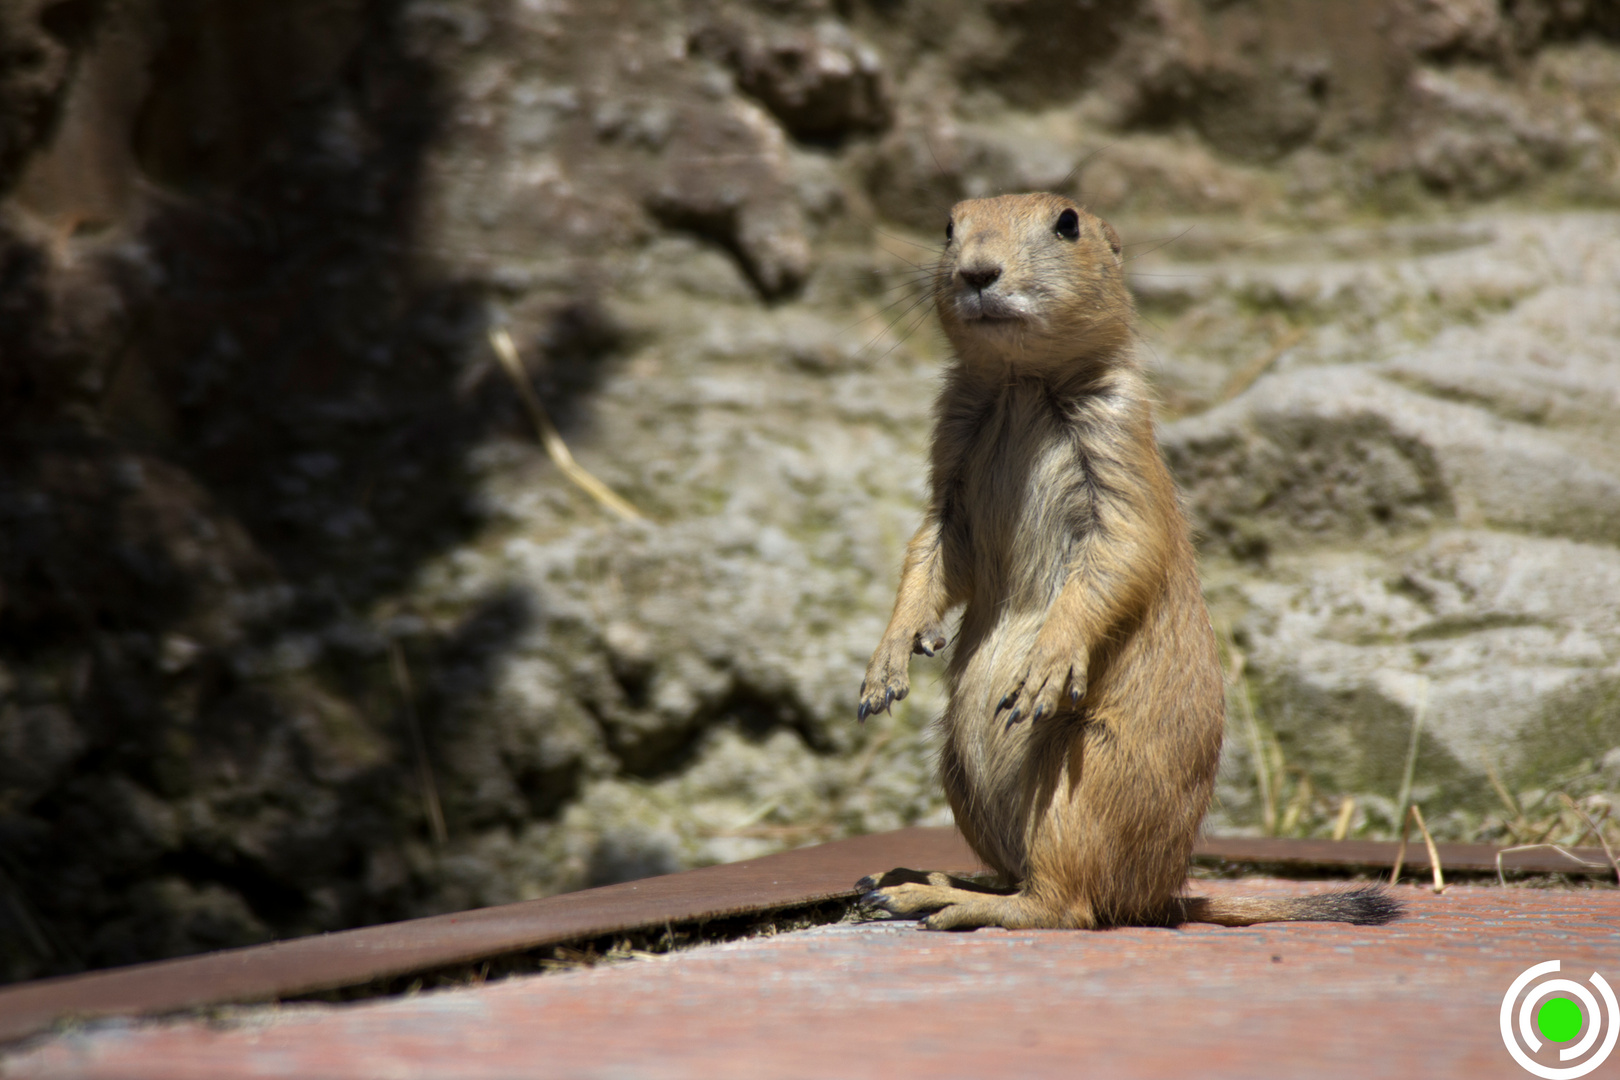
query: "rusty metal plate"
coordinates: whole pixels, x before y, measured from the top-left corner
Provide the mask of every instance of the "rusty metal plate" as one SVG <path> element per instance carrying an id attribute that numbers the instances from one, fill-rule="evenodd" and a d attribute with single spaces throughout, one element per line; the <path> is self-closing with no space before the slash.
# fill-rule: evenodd
<path id="1" fill-rule="evenodd" d="M 916 828 L 835 842 L 752 860 L 526 902 L 38 982 L 0 990 L 0 1041 L 13 1040 L 45 1029 L 65 1018 L 154 1015 L 219 1004 L 275 1000 L 472 962 L 547 945 L 651 927 L 741 915 L 853 896 L 852 883 L 863 874 L 898 866 L 965 872 L 980 868 L 977 860 L 953 828 Z M 1390 866 L 1395 856 L 1395 843 L 1209 838 L 1200 844 L 1199 857 L 1264 865 L 1339 869 Z M 1465 845 L 1440 845 L 1442 864 L 1452 869 L 1494 869 L 1494 848 Z M 1508 867 L 1541 872 L 1568 868 L 1567 860 L 1546 851 L 1508 855 Z M 1408 848 L 1407 865 L 1415 872 L 1427 870 L 1427 853 L 1420 844 Z M 1597 862 L 1603 853 L 1581 848 L 1576 853 Z"/>
<path id="2" fill-rule="evenodd" d="M 1266 838 L 1207 837 L 1199 843 L 1194 856 L 1201 860 L 1221 860 L 1258 865 L 1308 867 L 1324 869 L 1375 869 L 1392 867 L 1399 845 L 1395 842 Z M 1519 873 L 1613 876 L 1617 873 L 1601 848 L 1566 848 L 1572 858 L 1546 847 L 1507 852 L 1502 855 L 1502 869 Z M 1441 843 L 1436 845 L 1443 871 L 1496 872 L 1498 848 L 1492 845 Z M 1403 865 L 1415 872 L 1427 872 L 1431 865 L 1426 847 L 1420 840 L 1407 846 Z"/>
<path id="3" fill-rule="evenodd" d="M 0 990 L 0 1042 L 44 1029 L 61 1018 L 155 1014 L 229 1002 L 267 1001 L 403 975 L 548 945 L 670 923 L 698 921 L 854 896 L 853 883 L 864 874 L 909 864 L 968 873 L 981 866 L 953 828 L 913 828 L 841 841 L 740 862 L 507 905 L 41 981 Z"/>
<path id="4" fill-rule="evenodd" d="M 1567 978 L 1585 980 L 1593 970 L 1620 984 L 1620 893 L 1610 889 L 1552 890 L 1453 885 L 1442 897 L 1411 886 L 1396 889 L 1411 909 L 1408 919 L 1376 929 L 1307 923 L 1241 928 L 925 933 L 901 923 L 832 926 L 574 972 L 522 977 L 474 988 L 344 1005 L 267 1006 L 221 1021 L 152 1022 L 57 1035 L 0 1062 L 0 1073 L 15 1080 L 216 1080 L 235 1077 L 438 1078 L 583 1077 L 768 1080 L 780 1077 L 1233 1077 L 1523 1077 L 1498 1033 L 1501 1000 L 1515 977 L 1531 964 L 1557 958 Z M 1247 880 L 1196 883 L 1202 894 L 1296 894 L 1330 887 L 1320 883 Z M 1620 1055 L 1592 1076 L 1620 1075 Z"/>

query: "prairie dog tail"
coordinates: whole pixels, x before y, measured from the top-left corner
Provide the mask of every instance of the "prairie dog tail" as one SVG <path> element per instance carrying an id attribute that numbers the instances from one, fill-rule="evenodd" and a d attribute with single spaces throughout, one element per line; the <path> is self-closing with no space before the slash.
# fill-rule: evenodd
<path id="1" fill-rule="evenodd" d="M 1179 899 L 1183 921 L 1235 926 L 1282 921 L 1318 921 L 1341 922 L 1359 925 L 1384 925 L 1404 915 L 1403 905 L 1388 894 L 1381 885 L 1372 885 L 1349 890 L 1309 896 L 1279 898 L 1235 897 L 1225 898 L 1203 897 L 1186 897 Z"/>

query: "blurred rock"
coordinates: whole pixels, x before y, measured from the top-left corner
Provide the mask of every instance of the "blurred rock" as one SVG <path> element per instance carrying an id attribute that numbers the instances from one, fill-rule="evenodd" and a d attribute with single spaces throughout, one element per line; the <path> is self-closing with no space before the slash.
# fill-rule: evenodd
<path id="1" fill-rule="evenodd" d="M 739 88 L 765 105 L 796 138 L 814 141 L 836 141 L 849 135 L 882 130 L 891 120 L 892 106 L 880 58 L 874 47 L 855 38 L 843 23 L 824 19 L 806 27 L 733 16 L 698 39 L 734 70 Z"/>
<path id="2" fill-rule="evenodd" d="M 1356 553 L 1284 561 L 1245 589 L 1251 612 L 1237 627 L 1258 677 L 1258 709 L 1274 728 L 1289 766 L 1304 769 L 1327 790 L 1393 792 L 1403 771 L 1415 711 L 1424 710 L 1418 776 L 1426 809 L 1482 813 L 1499 805 L 1485 774 L 1492 769 L 1514 786 L 1528 787 L 1600 759 L 1620 736 L 1620 631 L 1612 599 L 1620 593 L 1620 556 L 1611 548 L 1485 532 L 1440 532 L 1410 555 L 1386 559 Z"/>
<path id="3" fill-rule="evenodd" d="M 1274 769 L 1297 770 L 1319 791 L 1364 793 L 1366 819 L 1389 829 L 1415 711 L 1426 709 L 1415 794 L 1452 829 L 1466 829 L 1497 805 L 1484 776 L 1491 769 L 1514 791 L 1588 773 L 1620 736 L 1614 537 L 1620 536 L 1620 448 L 1610 435 L 1620 423 L 1620 315 L 1611 299 L 1620 280 L 1612 216 L 1498 218 L 1488 239 L 1461 253 L 1347 262 L 1303 276 L 1297 263 L 1228 266 L 1227 280 L 1334 323 L 1355 309 L 1412 331 L 1428 323 L 1413 310 L 1505 286 L 1492 314 L 1441 323 L 1414 344 L 1398 335 L 1360 339 L 1358 363 L 1324 355 L 1308 334 L 1270 361 L 1278 367 L 1231 401 L 1164 427 L 1162 446 L 1183 484 L 1207 552 L 1210 594 L 1246 657 L 1260 732 L 1276 739 Z M 1240 709 L 1231 738 L 1222 806 L 1254 814 L 1253 753 Z M 1351 308 L 1318 307 L 1332 295 L 1357 297 Z"/>
<path id="4" fill-rule="evenodd" d="M 1620 280 L 1620 267 L 1609 250 L 1617 238 L 1611 220 L 1521 222 L 1486 251 L 1472 256 L 1474 264 L 1538 265 L 1539 286 L 1521 293 L 1481 327 L 1449 327 L 1422 347 L 1398 349 L 1376 364 L 1272 374 L 1236 400 L 1166 428 L 1164 446 L 1208 540 L 1246 558 L 1306 543 L 1396 534 L 1451 520 L 1602 542 L 1620 534 L 1620 456 L 1594 433 L 1620 422 L 1614 387 L 1617 317 L 1608 298 Z M 1323 297 L 1321 282 L 1294 281 L 1283 287 L 1297 296 Z M 1426 301 L 1445 294 L 1442 279 L 1433 279 Z M 1290 275 L 1274 270 L 1270 276 L 1280 286 Z M 1398 292 L 1384 302 L 1404 306 Z M 1378 303 L 1363 292 L 1362 307 Z"/>
<path id="5" fill-rule="evenodd" d="M 789 187 L 790 163 L 780 129 L 756 107 L 736 100 L 722 109 L 685 112 L 677 117 L 660 173 L 653 180 L 646 198 L 649 209 L 665 224 L 691 231 L 716 242 L 736 256 L 762 295 L 774 299 L 799 289 L 810 269 L 811 253 L 800 209 Z"/>
<path id="6" fill-rule="evenodd" d="M 965 196 L 964 169 L 967 152 L 959 123 L 949 117 L 932 111 L 905 116 L 868 157 L 867 186 L 875 206 L 887 218 L 927 232 L 928 236 L 943 235 L 943 224 L 951 206 Z"/>
<path id="7" fill-rule="evenodd" d="M 0 6 L 0 118 L 0 193 L 10 189 L 26 159 L 50 137 L 70 85 L 76 54 L 86 46 L 100 18 L 100 5 L 82 0 L 66 3 L 55 0 L 22 0 Z"/>
<path id="8" fill-rule="evenodd" d="M 1490 58 L 1498 55 L 1505 44 L 1506 26 L 1498 0 L 1410 0 L 1403 13 L 1400 29 L 1408 44 L 1416 53 L 1433 57 L 1453 57 L 1459 55 Z"/>
<path id="9" fill-rule="evenodd" d="M 69 711 L 57 704 L 23 705 L 8 701 L 0 707 L 0 784 L 15 803 L 26 804 L 56 785 L 86 748 L 88 740 L 75 724 Z"/>
<path id="10" fill-rule="evenodd" d="M 1113 208 L 1110 212 L 1148 216 L 1240 213 L 1275 203 L 1278 197 L 1268 177 L 1251 168 L 1231 164 L 1216 157 L 1201 140 L 1168 136 L 1144 136 L 1120 145 L 1102 144 L 1083 158 L 1073 185 L 1092 206 Z"/>
<path id="11" fill-rule="evenodd" d="M 1476 198 L 1493 195 L 1517 186 L 1542 170 L 1578 160 L 1583 153 L 1597 153 L 1602 143 L 1596 130 L 1584 120 L 1579 106 L 1569 101 L 1519 93 L 1486 73 L 1462 70 L 1450 75 L 1422 69 L 1414 75 L 1410 168 L 1429 186 L 1446 192 L 1461 192 Z"/>
<path id="12" fill-rule="evenodd" d="M 1167 453 L 1189 493 L 1194 513 L 1209 536 L 1241 556 L 1262 557 L 1272 549 L 1316 541 L 1357 539 L 1370 532 L 1403 532 L 1458 518 L 1529 531 L 1601 539 L 1620 532 L 1620 476 L 1596 467 L 1534 428 L 1507 422 L 1477 409 L 1415 394 L 1367 372 L 1353 370 L 1303 372 L 1268 379 L 1233 404 L 1180 423 L 1167 433 Z"/>
<path id="13" fill-rule="evenodd" d="M 954 39 L 945 51 L 966 80 L 985 86 L 1024 109 L 1034 109 L 1071 98 L 1088 84 L 1140 19 L 1153 24 L 1164 16 L 1162 6 L 1131 0 L 1001 0 L 986 4 L 962 4 L 954 11 L 926 8 L 912 17 L 928 22 L 916 30 L 931 37 L 953 32 Z"/>

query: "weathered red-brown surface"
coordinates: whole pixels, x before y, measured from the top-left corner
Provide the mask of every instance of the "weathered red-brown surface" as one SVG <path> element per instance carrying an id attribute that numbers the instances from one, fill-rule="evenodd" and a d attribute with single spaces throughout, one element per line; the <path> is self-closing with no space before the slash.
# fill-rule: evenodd
<path id="1" fill-rule="evenodd" d="M 953 828 L 910 828 L 684 872 L 536 900 L 38 982 L 0 991 L 0 1041 L 25 1036 L 62 1018 L 149 1015 L 229 1002 L 264 1001 L 366 983 L 376 978 L 415 973 L 532 948 L 648 927 L 741 915 L 855 895 L 854 882 L 863 875 L 906 864 L 958 872 L 979 870 L 980 863 Z"/>
<path id="2" fill-rule="evenodd" d="M 930 1076 L 1287 1077 L 1511 1077 L 1527 1075 L 1509 1058 L 1499 1034 L 1498 1013 L 1506 987 L 1530 964 L 1558 958 L 1565 977 L 1584 981 L 1594 970 L 1620 982 L 1620 892 L 1453 886 L 1442 897 L 1412 886 L 1396 890 L 1411 907 L 1409 918 L 1385 928 L 1295 923 L 1248 928 L 1123 929 L 1099 933 L 1048 931 L 931 934 L 901 923 L 833 926 L 577 972 L 521 977 L 480 987 L 348 1005 L 302 1005 L 250 1009 L 228 1022 L 152 1022 L 59 1034 L 0 1062 L 0 1076 L 38 1080 L 61 1077 L 186 1080 L 244 1077 L 354 1078 L 677 1077 L 725 1078 Z M 1197 892 L 1280 894 L 1331 888 L 1323 883 L 1247 880 L 1196 883 Z M 1620 1055 L 1590 1075 L 1620 1075 Z"/>
<path id="3" fill-rule="evenodd" d="M 222 1004 L 275 1000 L 472 962 L 546 945 L 639 929 L 747 914 L 855 895 L 852 885 L 860 875 L 900 865 L 954 871 L 975 870 L 978 862 L 953 828 L 915 828 L 840 841 L 757 859 L 538 900 L 28 984 L 0 991 L 0 1041 L 18 1039 L 67 1019 L 156 1015 Z M 1279 865 L 1339 868 L 1389 866 L 1396 856 L 1394 843 L 1211 837 L 1199 843 L 1200 858 Z M 1443 865 L 1457 869 L 1494 867 L 1495 848 L 1477 845 L 1439 845 Z M 1566 856 L 1543 850 L 1509 854 L 1503 862 L 1510 868 L 1543 872 L 1571 866 Z M 1415 875 L 1427 872 L 1428 856 L 1420 844 L 1408 850 L 1406 864 Z M 1575 854 L 1600 867 L 1601 851 L 1577 849 Z"/>

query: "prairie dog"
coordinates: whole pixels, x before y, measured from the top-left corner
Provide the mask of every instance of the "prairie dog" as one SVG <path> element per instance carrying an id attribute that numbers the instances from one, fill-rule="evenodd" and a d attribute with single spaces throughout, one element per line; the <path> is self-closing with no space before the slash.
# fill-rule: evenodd
<path id="1" fill-rule="evenodd" d="M 1188 527 L 1155 440 L 1150 399 L 1133 350 L 1134 307 L 1123 277 L 1120 239 L 1109 225 L 1057 194 L 1029 194 L 967 201 L 954 206 L 932 285 L 936 311 L 956 354 L 937 402 L 931 461 L 931 496 L 924 522 L 908 545 L 894 612 L 861 686 L 860 719 L 907 696 L 912 652 L 932 655 L 945 645 L 942 619 L 956 605 L 966 605 L 947 671 L 950 701 L 942 718 L 941 780 L 970 847 L 1012 888 L 992 889 L 932 873 L 897 870 L 861 880 L 864 902 L 939 930 L 985 926 L 1075 928 L 1194 921 L 1238 925 L 1287 919 L 1387 923 L 1400 907 L 1376 888 L 1280 900 L 1181 897 L 1194 840 L 1212 793 L 1224 722 L 1224 691 L 1216 642 L 1201 591 Z"/>

